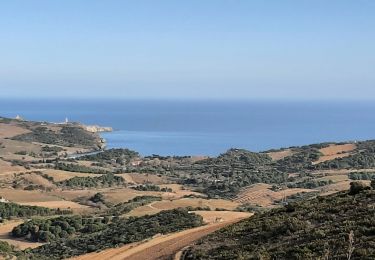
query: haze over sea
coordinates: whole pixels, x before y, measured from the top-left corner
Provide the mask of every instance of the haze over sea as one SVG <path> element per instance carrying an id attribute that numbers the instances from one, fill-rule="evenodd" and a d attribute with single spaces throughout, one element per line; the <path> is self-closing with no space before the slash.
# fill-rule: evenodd
<path id="1" fill-rule="evenodd" d="M 161 101 L 139 100 L 30 100 L 9 99 L 0 101 L 0 115 L 7 117 L 21 116 L 28 120 L 63 122 L 66 116 L 71 121 L 77 121 L 87 124 L 94 124 L 113 127 L 115 131 L 111 133 L 103 133 L 102 136 L 107 140 L 109 148 L 126 148 L 133 149 L 144 155 L 158 154 L 163 155 L 206 155 L 215 156 L 231 148 L 243 148 L 255 151 L 330 141 L 362 140 L 375 138 L 375 103 L 367 102 L 319 102 L 233 101 Z"/>

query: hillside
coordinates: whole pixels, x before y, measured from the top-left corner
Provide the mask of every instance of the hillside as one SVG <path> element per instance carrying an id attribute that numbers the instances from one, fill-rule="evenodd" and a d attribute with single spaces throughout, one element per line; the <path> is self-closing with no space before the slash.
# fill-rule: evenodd
<path id="1" fill-rule="evenodd" d="M 320 197 L 302 202 L 289 204 L 283 207 L 261 214 L 257 214 L 251 218 L 223 229 L 205 238 L 185 252 L 183 259 L 187 260 L 196 259 L 375 259 L 375 182 L 372 182 L 372 190 L 365 189 L 360 185 L 352 185 L 350 192 L 343 192 L 330 196 Z"/>

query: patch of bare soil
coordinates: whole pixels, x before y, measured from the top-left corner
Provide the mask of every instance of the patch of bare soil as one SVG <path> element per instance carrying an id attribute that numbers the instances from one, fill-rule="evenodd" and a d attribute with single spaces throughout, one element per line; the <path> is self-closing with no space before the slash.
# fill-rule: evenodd
<path id="1" fill-rule="evenodd" d="M 4 175 L 15 172 L 19 172 L 25 170 L 25 168 L 20 166 L 11 166 L 13 165 L 9 162 L 7 162 L 5 161 L 0 159 L 0 175 Z"/>
<path id="2" fill-rule="evenodd" d="M 350 187 L 350 180 L 346 181 L 343 181 L 322 187 L 320 188 L 321 194 L 320 194 L 321 196 L 328 195 L 338 192 L 348 190 Z M 369 186 L 371 181 L 361 180 L 363 181 L 359 181 L 368 186 Z"/>
<path id="3" fill-rule="evenodd" d="M 273 160 L 275 161 L 280 160 L 286 157 L 293 155 L 293 151 L 289 150 L 291 149 L 288 149 L 280 151 L 276 152 L 271 152 L 266 154 L 269 155 L 272 159 Z"/>
<path id="4" fill-rule="evenodd" d="M 221 209 L 232 210 L 239 206 L 239 203 L 221 199 L 211 199 L 189 198 L 181 198 L 183 199 L 157 201 L 152 203 L 135 209 L 128 213 L 127 216 L 141 216 L 149 214 L 155 214 L 163 210 L 168 210 L 177 208 L 196 207 L 208 207 L 213 210 L 219 208 Z"/>
<path id="5" fill-rule="evenodd" d="M 58 200 L 58 198 L 54 196 L 52 196 L 44 192 L 37 190 L 30 191 L 24 190 L 19 190 L 7 188 L 3 188 L 5 189 L 0 189 L 0 196 L 1 196 L 10 201 L 16 203 L 41 202 L 54 201 Z"/>
<path id="6" fill-rule="evenodd" d="M 51 182 L 45 178 L 35 173 L 31 172 L 32 173 L 27 173 L 21 176 L 26 180 L 26 181 L 33 184 L 38 185 L 45 188 L 52 188 L 50 189 L 56 188 L 56 185 Z"/>
<path id="7" fill-rule="evenodd" d="M 55 182 L 65 181 L 74 177 L 97 177 L 101 175 L 102 174 L 92 174 L 86 173 L 72 172 L 60 170 L 50 169 L 43 170 L 43 174 L 44 173 L 53 178 Z"/>
<path id="8" fill-rule="evenodd" d="M 192 191 L 188 188 L 183 186 L 184 185 L 176 184 L 166 184 L 162 185 L 157 185 L 161 188 L 171 188 L 172 190 L 172 192 L 164 192 L 162 195 L 162 197 L 167 199 L 172 198 L 181 198 L 185 196 L 193 196 L 206 197 L 206 195 L 202 193 Z"/>
<path id="9" fill-rule="evenodd" d="M 325 148 L 323 148 L 319 150 L 323 155 L 316 161 L 312 163 L 314 164 L 318 164 L 327 161 L 333 160 L 337 158 L 341 158 L 345 157 L 350 156 L 355 149 L 356 149 L 356 145 L 354 144 L 344 144 L 340 145 L 332 144 Z"/>
<path id="10" fill-rule="evenodd" d="M 90 208 L 88 207 L 71 201 L 57 200 L 55 201 L 49 201 L 29 202 L 23 202 L 18 204 L 24 205 L 37 206 L 55 209 L 61 208 L 59 209 L 68 209 L 73 210 L 76 212 L 82 210 L 86 210 Z"/>
<path id="11" fill-rule="evenodd" d="M 10 138 L 15 136 L 27 133 L 31 132 L 30 131 L 30 130 L 23 128 L 12 123 L 8 124 L 2 123 L 0 123 L 0 139 L 6 138 Z"/>
<path id="12" fill-rule="evenodd" d="M 273 203 L 291 195 L 304 192 L 312 192 L 317 190 L 297 188 L 286 189 L 278 191 L 273 191 L 270 189 L 272 186 L 268 184 L 264 184 L 260 183 L 261 184 L 255 184 L 248 187 L 249 188 L 242 189 L 240 193 L 236 196 L 235 201 L 242 204 L 247 203 L 260 206 L 265 207 L 271 206 Z"/>
<path id="13" fill-rule="evenodd" d="M 142 184 L 149 183 L 157 185 L 168 183 L 165 177 L 160 177 L 156 175 L 152 174 L 133 173 L 127 173 L 125 178 L 129 178 L 127 179 L 132 180 L 133 183 L 138 184 Z"/>

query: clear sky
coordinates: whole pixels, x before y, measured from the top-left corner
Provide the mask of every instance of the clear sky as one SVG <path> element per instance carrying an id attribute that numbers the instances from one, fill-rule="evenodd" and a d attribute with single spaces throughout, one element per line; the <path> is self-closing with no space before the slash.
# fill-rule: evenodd
<path id="1" fill-rule="evenodd" d="M 0 2 L 0 97 L 18 96 L 23 97 L 43 96 L 70 97 L 179 98 L 302 99 L 375 99 L 375 1 L 371 0 L 281 0 L 173 0 L 128 0 L 62 0 L 12 0 Z"/>

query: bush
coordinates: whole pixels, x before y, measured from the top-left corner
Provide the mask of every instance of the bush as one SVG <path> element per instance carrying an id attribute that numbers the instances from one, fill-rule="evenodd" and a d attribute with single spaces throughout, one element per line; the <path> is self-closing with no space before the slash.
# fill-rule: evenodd
<path id="1" fill-rule="evenodd" d="M 366 189 L 367 187 L 363 184 L 359 182 L 352 182 L 350 183 L 350 187 L 349 194 L 351 195 L 355 195 Z"/>

